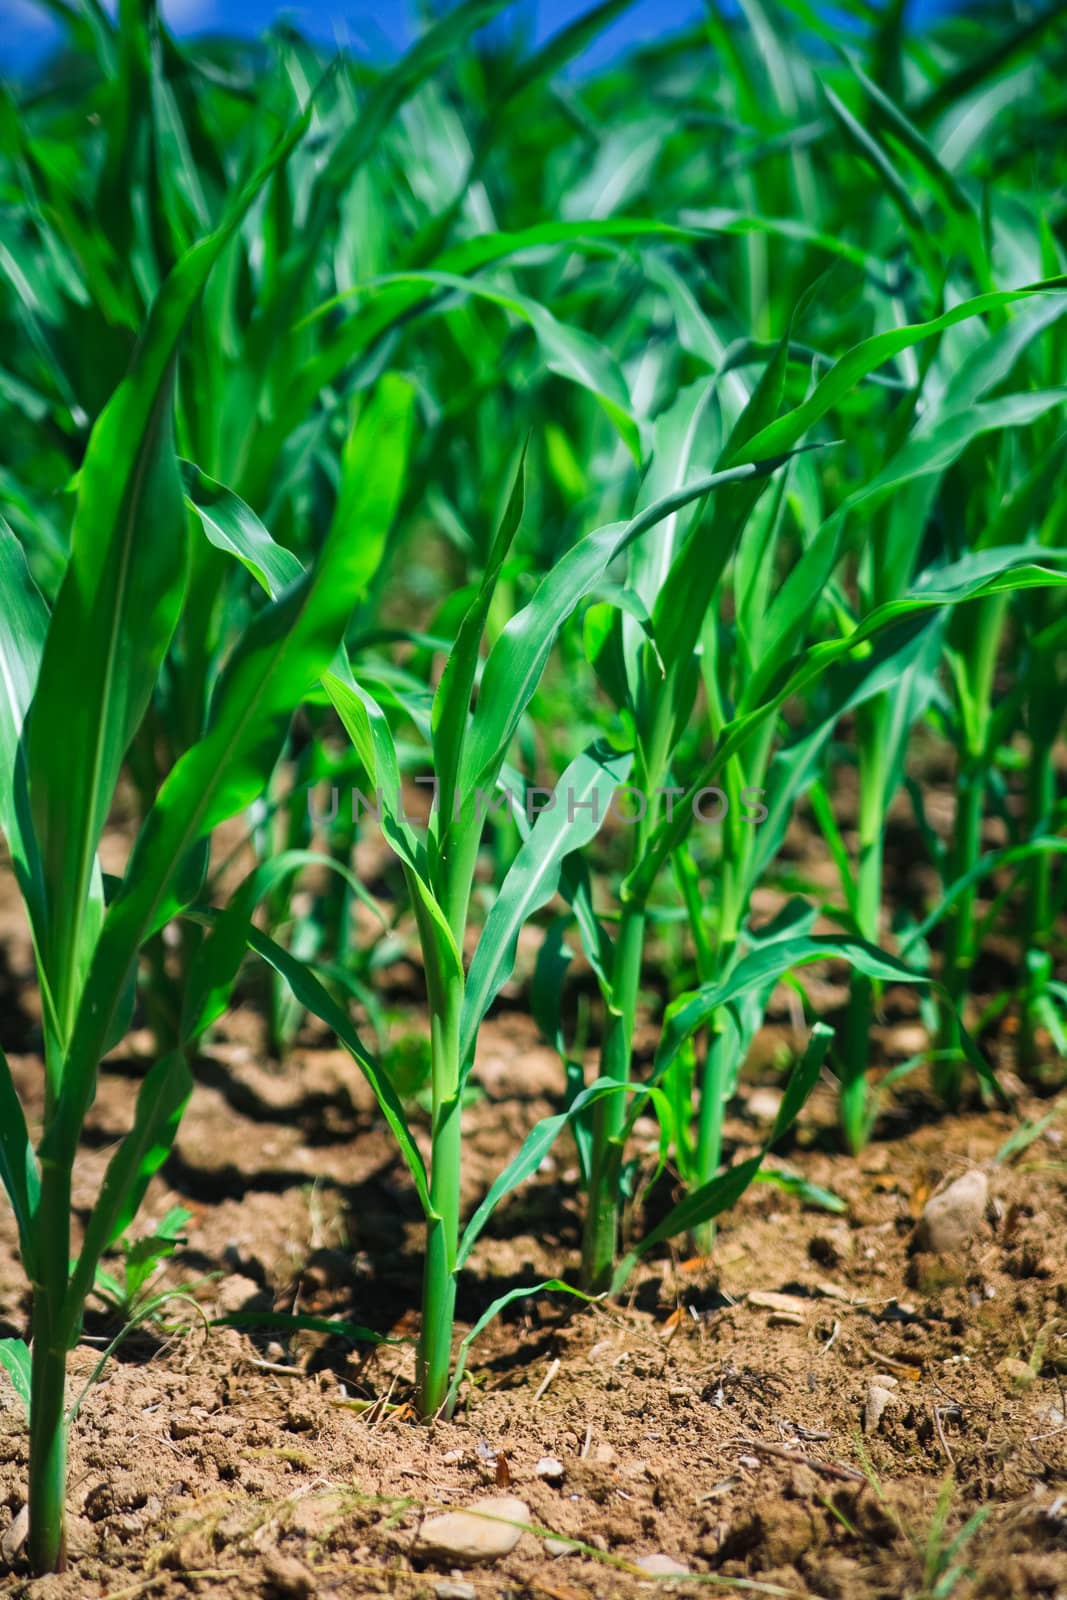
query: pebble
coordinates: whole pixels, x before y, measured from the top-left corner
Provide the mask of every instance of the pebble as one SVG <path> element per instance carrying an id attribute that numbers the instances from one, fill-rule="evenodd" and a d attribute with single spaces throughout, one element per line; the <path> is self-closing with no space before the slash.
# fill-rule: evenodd
<path id="1" fill-rule="evenodd" d="M 915 1231 L 915 1244 L 921 1250 L 939 1254 L 957 1252 L 966 1246 L 978 1231 L 983 1221 L 989 1197 L 989 1184 L 986 1174 L 976 1169 L 965 1174 L 927 1201 Z"/>
<path id="2" fill-rule="evenodd" d="M 274 1600 L 311 1600 L 316 1587 L 312 1573 L 297 1559 L 273 1551 L 266 1557 L 264 1575 L 266 1593 Z"/>
<path id="3" fill-rule="evenodd" d="M 897 1380 L 889 1374 L 878 1374 L 870 1383 L 865 1401 L 863 1425 L 866 1434 L 876 1432 L 886 1408 L 895 1403 L 896 1397 L 894 1391 L 898 1388 Z"/>
<path id="4" fill-rule="evenodd" d="M 9 1526 L 0 1538 L 0 1559 L 9 1564 L 13 1563 L 26 1541 L 29 1529 L 29 1505 L 22 1507 L 17 1513 Z"/>
<path id="5" fill-rule="evenodd" d="M 783 1099 L 782 1091 L 767 1087 L 757 1087 L 750 1092 L 744 1103 L 744 1109 L 749 1118 L 758 1122 L 773 1122 L 777 1116 Z"/>
<path id="6" fill-rule="evenodd" d="M 557 1458 L 550 1456 L 544 1456 L 536 1463 L 535 1472 L 538 1477 L 550 1482 L 560 1482 L 564 1476 L 564 1466 Z"/>
<path id="7" fill-rule="evenodd" d="M 647 1576 L 689 1576 L 689 1569 L 686 1565 L 663 1553 L 655 1553 L 635 1559 L 634 1565 Z"/>
<path id="8" fill-rule="evenodd" d="M 544 1540 L 544 1547 L 546 1554 L 553 1558 L 557 1558 L 575 1553 L 575 1546 L 568 1540 L 559 1538 L 549 1537 Z"/>
<path id="9" fill-rule="evenodd" d="M 518 1525 L 530 1522 L 530 1511 L 525 1502 L 515 1496 L 495 1496 L 478 1500 L 465 1509 L 448 1512 L 433 1517 L 421 1524 L 415 1544 L 415 1553 L 426 1558 L 446 1560 L 450 1563 L 468 1566 L 494 1561 L 510 1553 L 516 1546 L 524 1530 Z"/>
<path id="10" fill-rule="evenodd" d="M 476 1600 L 476 1591 L 474 1585 L 462 1580 L 458 1581 L 451 1579 L 435 1583 L 434 1590 L 436 1600 Z"/>
<path id="11" fill-rule="evenodd" d="M 750 1306 L 786 1315 L 794 1315 L 802 1317 L 810 1310 L 810 1302 L 806 1299 L 798 1296 L 772 1291 L 763 1291 L 756 1290 L 748 1292 L 747 1301 Z"/>
<path id="12" fill-rule="evenodd" d="M 597 1463 L 606 1465 L 611 1464 L 616 1460 L 616 1453 L 614 1449 L 610 1444 L 605 1442 L 597 1445 L 593 1453 L 593 1458 Z"/>

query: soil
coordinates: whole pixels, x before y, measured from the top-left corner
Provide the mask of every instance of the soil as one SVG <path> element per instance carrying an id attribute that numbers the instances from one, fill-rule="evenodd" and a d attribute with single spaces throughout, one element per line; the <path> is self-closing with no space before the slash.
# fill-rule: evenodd
<path id="1" fill-rule="evenodd" d="M 162 1281 L 188 1295 L 129 1338 L 87 1396 L 71 1441 L 69 1572 L 30 1582 L 17 1555 L 28 1443 L 13 1391 L 0 1383 L 0 1594 L 47 1600 L 218 1597 L 506 1596 L 577 1600 L 715 1585 L 726 1591 L 850 1598 L 1067 1596 L 1067 1119 L 1058 1116 L 1011 1158 L 997 1155 L 1020 1121 L 1067 1111 L 1067 1100 L 1021 1092 L 1014 1113 L 974 1107 L 945 1120 L 912 1081 L 858 1161 L 835 1153 L 831 1090 L 819 1088 L 784 1160 L 841 1199 L 840 1215 L 814 1208 L 770 1185 L 755 1186 L 724 1220 L 708 1260 L 666 1255 L 636 1273 L 624 1302 L 586 1306 L 558 1293 L 520 1298 L 478 1338 L 456 1420 L 420 1426 L 410 1411 L 420 1258 L 419 1222 L 390 1140 L 353 1062 L 311 1025 L 283 1069 L 267 1060 L 258 1010 L 246 998 L 206 1050 L 174 1154 L 148 1192 L 142 1225 L 180 1204 L 193 1216 Z M 464 1330 L 504 1290 L 562 1274 L 575 1265 L 581 1202 L 566 1144 L 500 1210 L 464 1275 L 458 1310 Z M 558 1107 L 559 1065 L 522 1011 L 504 1006 L 484 1028 L 477 1068 L 483 1095 L 466 1113 L 465 1206 L 473 1206 L 534 1121 Z M 494 1566 L 458 1573 L 419 1563 L 413 1544 L 422 1517 L 500 1491 L 527 1502 L 532 1529 Z M 7 881 L 0 902 L 0 1038 L 28 1107 L 39 1107 L 40 1082 L 26 940 Z M 105 1065 L 76 1177 L 75 1206 L 83 1218 L 151 1057 L 151 1036 L 137 1031 Z M 915 1252 L 914 1223 L 937 1185 L 979 1165 L 990 1174 L 990 1208 L 964 1252 L 947 1258 Z M 792 1035 L 786 1000 L 771 1015 L 726 1128 L 731 1157 L 755 1148 L 773 1113 L 776 1057 Z M 204 1315 L 277 1310 L 361 1322 L 400 1341 L 368 1348 L 329 1334 L 205 1326 Z M 29 1304 L 9 1214 L 0 1207 L 0 1336 L 23 1334 Z M 116 1325 L 97 1307 L 71 1360 L 72 1394 L 86 1381 Z M 878 1034 L 885 1061 L 916 1049 L 916 1020 L 902 1000 Z M 654 1553 L 686 1565 L 691 1577 L 648 1579 L 633 1564 Z M 890 1395 L 879 1420 L 864 1418 L 873 1381 Z M 558 1483 L 536 1473 L 545 1455 L 563 1465 Z M 544 1534 L 575 1542 L 565 1554 L 549 1554 Z"/>

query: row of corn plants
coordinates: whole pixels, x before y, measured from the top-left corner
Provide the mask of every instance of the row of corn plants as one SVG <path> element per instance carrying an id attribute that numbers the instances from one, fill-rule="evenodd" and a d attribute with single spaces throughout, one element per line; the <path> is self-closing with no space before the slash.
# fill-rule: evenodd
<path id="1" fill-rule="evenodd" d="M 523 1287 L 499 1298 L 456 1340 L 456 1283 L 492 1214 L 564 1137 L 576 1147 L 586 1220 L 576 1272 L 541 1286 L 582 1297 L 620 1291 L 641 1260 L 682 1236 L 709 1250 L 716 1220 L 754 1182 L 821 1077 L 835 1083 L 846 1147 L 864 1145 L 891 1080 L 924 1067 L 943 1102 L 1002 1095 L 991 1045 L 998 1014 L 1018 1007 L 1023 1068 L 1041 1076 L 1066 1046 L 1062 751 L 1067 624 L 1064 459 L 1062 159 L 1034 116 L 1067 45 L 1055 15 L 1004 25 L 1001 43 L 959 18 L 929 41 L 906 34 L 899 5 L 841 32 L 797 4 L 753 1 L 588 78 L 566 70 L 627 5 L 605 0 L 531 52 L 503 0 L 461 0 L 388 67 L 325 55 L 286 28 L 264 41 L 179 44 L 150 0 L 68 15 L 68 49 L 40 82 L 2 91 L 0 389 L 7 443 L 0 467 L 0 820 L 32 942 L 42 1013 L 43 1091 L 24 1105 L 0 1055 L 0 1164 L 30 1293 L 29 1339 L 0 1339 L 0 1360 L 27 1404 L 31 1562 L 40 1572 L 63 1566 L 69 1357 L 110 1249 L 126 1236 L 177 1135 L 196 1065 L 247 963 L 270 972 L 269 1039 L 282 1061 L 308 1013 L 329 1027 L 364 1072 L 421 1205 L 426 1228 L 415 1404 L 424 1418 L 455 1407 L 472 1339 Z M 535 1126 L 470 1216 L 461 1216 L 464 1118 L 483 1022 L 517 973 L 561 1062 L 559 1111 Z M 102 1061 L 140 1015 L 158 1049 L 86 1224 L 73 1228 L 71 1175 Z M 783 982 L 797 990 L 806 1023 L 773 1128 L 756 1153 L 729 1161 L 724 1120 L 754 1040 Z M 420 1104 L 397 1075 L 378 974 L 414 949 L 424 977 L 429 1080 Z M 907 810 L 941 891 L 918 908 L 887 896 L 886 827 Z M 886 1077 L 871 1032 L 891 989 L 920 996 L 930 1046 Z M 987 937 L 1006 932 L 1017 948 L 1017 981 L 978 1012 L 970 997 Z M 652 1115 L 674 1194 L 645 1225 L 637 1121 Z M 786 850 L 798 817 L 817 832 L 838 888 L 797 880 Z M 940 832 L 925 803 L 922 750 L 949 763 L 955 806 Z M 850 975 L 845 1013 L 821 1015 L 804 979 L 813 962 Z M 101 870 L 100 841 L 120 811 L 134 832 L 122 874 Z M 355 870 L 355 847 L 373 839 L 390 858 L 374 898 Z M 413 822 L 412 795 L 430 773 L 435 803 Z M 240 844 L 212 851 L 219 826 L 238 817 Z M 532 974 L 519 955 L 532 928 L 541 932 Z"/>

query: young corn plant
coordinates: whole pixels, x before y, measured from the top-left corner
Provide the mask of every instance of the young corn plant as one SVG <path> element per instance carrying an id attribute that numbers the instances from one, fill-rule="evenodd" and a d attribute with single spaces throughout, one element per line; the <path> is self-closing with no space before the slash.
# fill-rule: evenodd
<path id="1" fill-rule="evenodd" d="M 971 555 L 991 576 L 993 551 L 1003 546 L 1001 567 L 1009 568 L 1030 532 L 1003 512 L 1017 472 L 1013 430 L 1030 429 L 1041 453 L 1064 398 L 1062 387 L 1026 381 L 1064 308 L 1062 297 L 1052 296 L 1013 311 L 990 301 L 987 321 L 942 330 L 915 361 L 907 362 L 883 430 L 872 431 L 864 465 L 864 487 L 851 493 L 811 537 L 813 549 L 828 543 L 854 557 L 860 613 L 897 600 L 950 564 L 958 575 Z M 994 677 L 1010 601 L 1005 594 L 946 620 L 897 686 L 857 707 L 854 721 L 859 796 L 858 861 L 851 866 L 824 787 L 815 789 L 816 810 L 842 874 L 848 926 L 866 940 L 877 940 L 881 921 L 885 827 L 889 806 L 903 779 L 911 729 L 944 697 L 944 668 L 949 668 L 959 712 L 953 737 L 958 749 L 957 813 L 946 872 L 950 882 L 970 875 L 980 852 L 981 822 L 997 732 L 1005 734 L 1005 718 L 992 716 Z M 896 247 L 914 268 L 913 288 L 885 308 L 898 321 L 908 298 L 928 308 L 996 284 L 993 261 L 1014 255 L 1013 269 L 1053 280 L 1059 262 L 1037 247 L 1038 218 L 983 214 L 981 195 L 950 168 L 933 140 L 882 86 L 848 58 L 840 95 L 824 84 L 824 97 L 849 166 L 871 174 L 870 208 L 895 218 Z M 938 1034 L 932 1053 L 936 1086 L 949 1102 L 958 1100 L 965 1061 L 957 1023 L 976 950 L 972 878 L 947 917 Z M 859 976 L 853 982 L 845 1034 L 839 1055 L 842 1133 L 849 1148 L 858 1150 L 869 1135 L 874 1113 L 867 1080 L 876 989 Z M 843 588 L 835 586 L 834 602 L 846 617 L 853 609 Z M 828 582 L 831 568 L 824 566 L 816 579 Z"/>
<path id="2" fill-rule="evenodd" d="M 248 942 L 283 974 L 302 1003 L 333 1027 L 368 1077 L 412 1176 L 426 1219 L 422 1322 L 417 1351 L 417 1407 L 426 1418 L 455 1406 L 468 1342 L 519 1290 L 494 1302 L 456 1353 L 453 1334 L 457 1278 L 486 1222 L 502 1198 L 534 1171 L 561 1128 L 599 1100 L 631 1093 L 628 1084 L 606 1075 L 589 1086 L 564 1112 L 539 1124 L 461 1230 L 462 1106 L 483 1018 L 512 972 L 520 929 L 557 891 L 564 862 L 593 838 L 610 798 L 630 770 L 630 758 L 595 743 L 575 757 L 561 776 L 551 805 L 548 791 L 529 789 L 508 763 L 511 746 L 562 628 L 584 599 L 603 588 L 608 572 L 632 545 L 657 538 L 659 525 L 688 504 L 774 470 L 772 459 L 696 477 L 648 505 L 627 522 L 609 524 L 580 539 L 542 580 L 529 602 L 510 618 L 482 662 L 481 649 L 493 598 L 523 515 L 524 471 L 521 462 L 478 589 L 465 612 L 432 700 L 409 696 L 404 709 L 431 748 L 436 800 L 423 838 L 405 815 L 396 739 L 380 706 L 339 655 L 322 685 L 361 760 L 368 784 L 366 796 L 405 875 L 424 963 L 431 1032 L 431 1123 L 428 1167 L 389 1077 L 357 1038 L 342 1008 L 332 1001 L 311 968 L 251 927 Z M 490 809 L 515 807 L 526 836 L 503 878 L 468 964 L 464 959 L 480 845 Z M 274 587 L 276 556 L 263 558 L 270 536 L 247 507 L 233 500 L 228 526 L 241 532 L 234 552 L 255 562 L 263 586 Z"/>
<path id="3" fill-rule="evenodd" d="M 315 562 L 256 614 L 238 640 L 216 685 L 204 733 L 183 751 L 155 795 L 119 881 L 104 879 L 96 855 L 126 755 L 142 719 L 188 596 L 189 540 L 173 433 L 172 397 L 178 344 L 205 283 L 261 187 L 278 171 L 307 124 L 305 119 L 280 143 L 230 206 L 220 226 L 188 249 L 161 285 L 128 372 L 93 428 L 79 474 L 69 559 L 51 613 L 29 574 L 21 545 L 5 524 L 0 530 L 0 815 L 33 938 L 43 1011 L 44 1089 L 41 1136 L 35 1148 L 8 1064 L 0 1057 L 0 1176 L 15 1214 L 22 1258 L 32 1289 L 31 1343 L 5 1343 L 1 1357 L 29 1407 L 29 1557 L 40 1573 L 63 1567 L 67 1437 L 66 1367 L 104 1252 L 127 1232 L 151 1178 L 171 1147 L 192 1083 L 188 1059 L 236 971 L 233 943 L 211 936 L 202 943 L 174 1047 L 151 1066 L 138 1093 L 132 1128 L 114 1153 L 72 1261 L 71 1173 L 101 1060 L 129 1025 L 138 952 L 199 892 L 211 831 L 262 793 L 284 744 L 292 713 L 333 659 L 381 544 L 377 531 L 337 517 Z"/>
<path id="4" fill-rule="evenodd" d="M 716 498 L 710 538 L 675 525 L 644 568 L 635 560 L 625 609 L 639 624 L 628 637 L 622 622 L 599 612 L 588 639 L 604 684 L 619 707 L 633 742 L 634 788 L 647 800 L 633 828 L 632 866 L 622 886 L 619 920 L 614 940 L 598 925 L 580 878 L 575 907 L 586 953 L 600 982 L 608 1013 L 601 1054 L 601 1075 L 627 1089 L 632 1080 L 632 1043 L 651 893 L 661 870 L 673 859 L 685 884 L 691 871 L 685 851 L 700 800 L 720 781 L 743 826 L 743 801 L 761 788 L 751 782 L 769 771 L 775 715 L 790 693 L 810 689 L 836 668 L 830 712 L 781 758 L 768 850 L 779 840 L 793 800 L 817 775 L 817 761 L 838 716 L 894 689 L 902 693 L 947 609 L 988 591 L 998 593 L 1036 581 L 1058 583 L 1056 570 L 1038 569 L 1025 548 L 1001 552 L 997 560 L 930 573 L 855 619 L 839 611 L 840 636 L 806 645 L 812 594 L 821 594 L 845 553 L 846 508 L 823 524 L 771 599 L 760 589 L 759 657 L 730 706 L 707 619 L 763 485 L 739 483 Z M 1010 303 L 1018 293 L 980 296 L 929 322 L 873 335 L 842 358 L 798 407 L 773 421 L 783 392 L 789 341 L 784 339 L 742 412 L 719 459 L 720 468 L 773 451 L 779 461 L 855 384 L 883 362 L 965 319 Z M 728 989 L 740 951 L 741 921 L 758 872 L 768 864 L 757 827 L 733 867 L 732 891 L 719 913 L 718 943 L 700 950 L 701 989 L 680 1003 L 684 1016 L 715 1024 L 716 996 L 766 995 L 779 959 L 812 960 L 838 954 L 872 983 L 884 958 L 874 938 L 776 940 L 743 970 L 748 989 Z M 600 1291 L 614 1282 L 626 1144 L 635 1113 L 621 1096 L 600 1098 L 590 1122 L 585 1159 L 589 1196 L 583 1245 L 583 1284 Z M 722 1018 L 707 1054 L 692 1170 L 698 1185 L 686 1203 L 687 1226 L 715 1215 L 722 1112 L 752 1020 L 747 1023 Z M 690 782 L 677 769 L 679 751 L 692 711 L 698 676 L 696 649 L 703 634 L 710 663 L 704 670 L 717 737 L 713 754 Z M 683 483 L 689 470 L 683 442 L 697 436 L 701 395 L 685 395 L 661 431 L 662 458 Z M 894 481 L 890 471 L 853 493 L 852 501 L 885 499 Z M 754 570 L 751 544 L 736 563 L 742 574 Z M 844 1100 L 852 1127 L 856 1092 L 848 1082 Z M 963 1046 L 980 1071 L 988 1071 L 968 1038 Z M 743 591 L 736 609 L 752 623 L 751 605 Z M 917 975 L 897 963 L 894 978 L 913 981 Z M 698 1195 L 706 1195 L 709 1211 L 701 1218 Z M 871 657 L 862 668 L 849 664 L 862 655 Z M 699 942 L 704 920 L 692 918 Z M 652 1083 L 666 1071 L 661 1058 Z"/>

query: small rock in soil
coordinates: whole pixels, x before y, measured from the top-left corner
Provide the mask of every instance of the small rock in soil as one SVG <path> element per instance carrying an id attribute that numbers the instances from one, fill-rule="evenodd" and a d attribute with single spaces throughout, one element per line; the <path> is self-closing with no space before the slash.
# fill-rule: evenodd
<path id="1" fill-rule="evenodd" d="M 475 1565 L 494 1561 L 510 1553 L 519 1541 L 524 1528 L 517 1525 L 529 1522 L 531 1514 L 525 1502 L 515 1496 L 498 1496 L 478 1500 L 466 1509 L 449 1512 L 428 1519 L 419 1530 L 414 1553 L 425 1558 L 443 1560 L 463 1566 Z"/>
<path id="2" fill-rule="evenodd" d="M 476 1600 L 476 1590 L 472 1584 L 463 1580 L 458 1581 L 450 1579 L 435 1584 L 434 1589 L 436 1600 Z"/>
<path id="3" fill-rule="evenodd" d="M 7 1529 L 0 1538 L 0 1559 L 9 1564 L 13 1563 L 26 1541 L 29 1529 L 29 1510 L 28 1505 L 20 1509 Z"/>
<path id="4" fill-rule="evenodd" d="M 689 1569 L 686 1565 L 663 1553 L 655 1553 L 635 1559 L 634 1565 L 648 1576 L 689 1576 Z"/>
<path id="5" fill-rule="evenodd" d="M 864 1431 L 869 1434 L 877 1431 L 882 1417 L 888 1407 L 895 1403 L 896 1397 L 894 1391 L 896 1387 L 896 1380 L 889 1379 L 887 1384 L 886 1378 L 881 1377 L 870 1384 L 866 1398 L 864 1412 Z"/>
<path id="6" fill-rule="evenodd" d="M 774 1312 L 779 1314 L 804 1316 L 811 1309 L 809 1300 L 797 1296 L 773 1291 L 762 1291 L 756 1290 L 748 1292 L 747 1301 L 750 1306 Z"/>
<path id="7" fill-rule="evenodd" d="M 575 1553 L 575 1546 L 568 1540 L 550 1537 L 545 1539 L 544 1544 L 545 1553 L 552 1557 L 556 1558 Z"/>
<path id="8" fill-rule="evenodd" d="M 976 1169 L 963 1175 L 926 1203 L 915 1232 L 915 1243 L 918 1249 L 938 1254 L 953 1253 L 965 1247 L 978 1231 L 983 1221 L 989 1196 L 988 1179 L 984 1173 Z"/>
<path id="9" fill-rule="evenodd" d="M 744 1111 L 750 1119 L 760 1122 L 773 1122 L 777 1116 L 783 1097 L 782 1091 L 767 1087 L 757 1087 L 751 1091 L 744 1103 Z"/>
<path id="10" fill-rule="evenodd" d="M 275 1552 L 267 1555 L 264 1566 L 264 1584 L 267 1595 L 273 1600 L 310 1600 L 316 1589 L 315 1581 L 311 1572 L 298 1559 Z"/>
<path id="11" fill-rule="evenodd" d="M 537 1476 L 549 1482 L 560 1482 L 564 1476 L 564 1466 L 557 1458 L 549 1456 L 543 1456 L 537 1463 L 535 1470 Z"/>
<path id="12" fill-rule="evenodd" d="M 593 1459 L 598 1463 L 606 1465 L 614 1462 L 616 1458 L 616 1453 L 613 1446 L 606 1442 L 598 1444 L 593 1454 Z"/>

